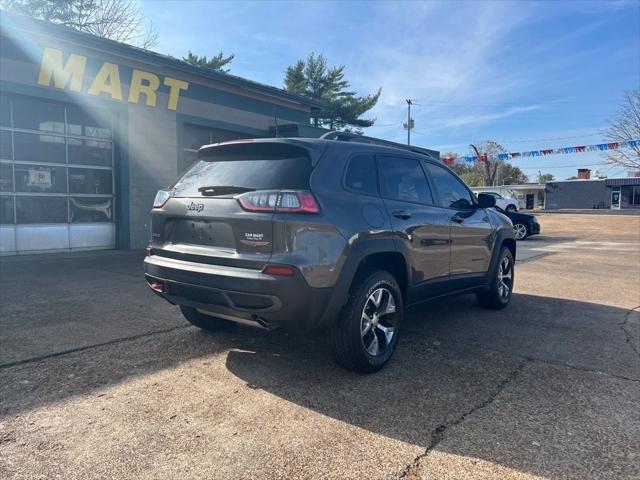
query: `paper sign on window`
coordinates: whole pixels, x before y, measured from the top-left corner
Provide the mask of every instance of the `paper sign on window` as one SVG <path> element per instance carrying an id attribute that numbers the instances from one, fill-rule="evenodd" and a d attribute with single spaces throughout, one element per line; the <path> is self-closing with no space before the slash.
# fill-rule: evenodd
<path id="1" fill-rule="evenodd" d="M 52 184 L 51 179 L 51 170 L 28 169 L 28 179 L 27 186 L 32 187 L 51 188 Z"/>

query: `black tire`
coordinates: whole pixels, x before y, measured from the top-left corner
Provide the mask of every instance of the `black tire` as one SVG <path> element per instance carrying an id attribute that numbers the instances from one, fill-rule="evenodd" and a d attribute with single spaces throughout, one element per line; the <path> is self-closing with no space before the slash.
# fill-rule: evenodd
<path id="1" fill-rule="evenodd" d="M 508 212 L 515 212 L 517 211 L 517 207 L 515 205 L 511 204 L 508 204 L 505 210 Z"/>
<path id="2" fill-rule="evenodd" d="M 234 327 L 236 324 L 235 322 L 212 316 L 201 313 L 194 308 L 186 306 L 180 306 L 181 312 L 188 322 L 195 326 L 207 331 L 217 331 L 226 330 Z"/>
<path id="3" fill-rule="evenodd" d="M 515 224 L 514 222 L 514 232 L 516 240 L 523 240 L 525 239 L 530 235 L 529 228 L 526 224 L 520 222 L 516 222 Z"/>
<path id="4" fill-rule="evenodd" d="M 513 256 L 510 250 L 506 247 L 502 247 L 496 268 L 492 275 L 490 288 L 488 291 L 477 293 L 477 299 L 481 306 L 496 310 L 505 308 L 509 303 L 512 297 L 515 273 Z M 502 279 L 500 275 L 501 268 L 504 273 Z M 505 296 L 505 286 L 509 288 Z M 504 268 L 505 262 L 508 264 L 508 268 Z"/>
<path id="5" fill-rule="evenodd" d="M 328 333 L 328 342 L 335 361 L 344 368 L 362 373 L 371 373 L 379 370 L 389 361 L 395 350 L 404 313 L 404 308 L 401 290 L 395 278 L 387 271 L 369 271 L 357 277 L 352 286 L 349 298 L 338 319 Z M 374 296 L 382 291 L 377 306 Z M 365 313 L 367 318 L 372 318 L 369 322 L 365 319 Z M 391 330 L 390 341 L 387 335 Z"/>

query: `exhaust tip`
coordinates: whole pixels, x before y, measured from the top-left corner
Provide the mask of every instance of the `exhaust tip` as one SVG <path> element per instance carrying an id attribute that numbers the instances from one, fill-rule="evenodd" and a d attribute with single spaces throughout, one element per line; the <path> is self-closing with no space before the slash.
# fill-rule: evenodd
<path id="1" fill-rule="evenodd" d="M 160 293 L 163 293 L 165 288 L 165 283 L 162 281 L 158 280 L 154 280 L 154 281 L 149 282 L 149 287 L 153 290 Z"/>

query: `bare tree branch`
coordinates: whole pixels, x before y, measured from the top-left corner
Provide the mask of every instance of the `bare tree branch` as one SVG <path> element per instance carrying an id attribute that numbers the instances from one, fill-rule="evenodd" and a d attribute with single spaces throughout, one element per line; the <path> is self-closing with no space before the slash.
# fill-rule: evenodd
<path id="1" fill-rule="evenodd" d="M 158 34 L 151 22 L 145 23 L 138 6 L 137 0 L 0 0 L 0 6 L 5 9 L 55 23 L 64 25 L 102 37 L 121 42 L 128 43 L 144 48 L 150 48 L 157 44 Z"/>
<path id="2" fill-rule="evenodd" d="M 636 140 L 640 139 L 640 90 L 631 90 L 625 92 L 623 100 L 616 113 L 616 116 L 605 133 L 608 141 L 620 143 L 632 140 Z M 609 163 L 623 167 L 630 170 L 640 170 L 640 145 L 632 148 L 616 150 L 611 150 L 607 159 Z"/>

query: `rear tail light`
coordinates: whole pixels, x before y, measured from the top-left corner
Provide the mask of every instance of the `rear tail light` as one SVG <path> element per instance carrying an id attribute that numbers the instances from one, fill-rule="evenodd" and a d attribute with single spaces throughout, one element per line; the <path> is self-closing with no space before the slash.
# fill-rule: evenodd
<path id="1" fill-rule="evenodd" d="M 294 271 L 293 267 L 285 265 L 276 265 L 270 264 L 263 269 L 263 273 L 270 275 L 281 276 L 285 276 L 289 277 L 294 276 Z"/>
<path id="2" fill-rule="evenodd" d="M 167 202 L 170 197 L 170 193 L 168 191 L 164 190 L 159 190 L 156 195 L 155 200 L 154 198 L 153 208 L 161 208 Z"/>
<path id="3" fill-rule="evenodd" d="M 236 197 L 242 208 L 248 211 L 261 212 L 316 213 L 318 213 L 320 209 L 312 193 L 305 191 L 257 191 L 246 193 Z"/>

